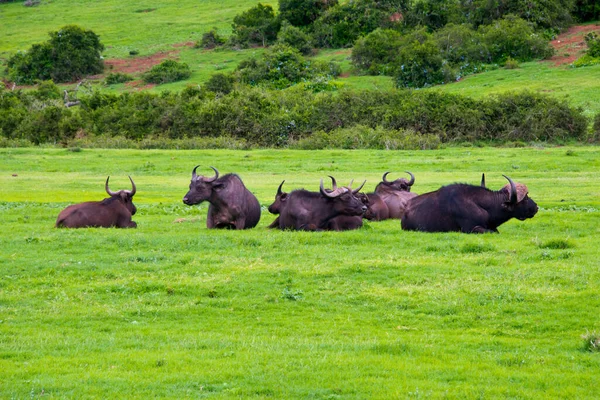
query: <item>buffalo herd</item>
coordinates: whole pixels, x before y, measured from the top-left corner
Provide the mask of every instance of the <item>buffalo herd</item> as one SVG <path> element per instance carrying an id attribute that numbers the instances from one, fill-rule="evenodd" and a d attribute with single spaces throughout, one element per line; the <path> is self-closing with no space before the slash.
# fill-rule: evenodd
<path id="1" fill-rule="evenodd" d="M 409 171 L 410 179 L 400 178 L 388 181 L 389 172 L 385 172 L 373 193 L 360 193 L 366 181 L 353 190 L 351 181 L 347 186 L 338 186 L 335 178 L 331 176 L 331 188 L 325 188 L 322 178 L 318 193 L 299 188 L 286 193 L 282 189 L 285 181 L 281 182 L 276 192 L 274 201 L 267 210 L 277 217 L 268 227 L 285 230 L 338 231 L 362 228 L 364 218 L 373 221 L 399 219 L 403 230 L 430 232 L 497 233 L 498 226 L 513 218 L 523 220 L 534 217 L 539 207 L 528 195 L 528 188 L 523 184 L 514 182 L 506 176 L 507 184 L 498 191 L 487 189 L 483 174 L 480 186 L 458 183 L 444 186 L 437 190 L 419 195 L 410 191 L 416 179 Z M 255 227 L 261 218 L 261 206 L 257 199 L 246 187 L 239 176 L 235 174 L 220 175 L 216 168 L 210 167 L 214 172 L 214 176 L 197 175 L 197 165 L 193 170 L 188 192 L 183 198 L 183 204 L 194 205 L 207 201 L 209 205 L 206 223 L 208 228 L 247 229 Z M 56 227 L 78 228 L 85 227 L 107 227 L 134 228 L 138 225 L 131 218 L 137 211 L 132 201 L 137 190 L 131 177 L 132 190 L 111 191 L 106 180 L 105 189 L 110 197 L 98 202 L 87 202 L 69 206 L 60 213 L 56 222 Z"/>

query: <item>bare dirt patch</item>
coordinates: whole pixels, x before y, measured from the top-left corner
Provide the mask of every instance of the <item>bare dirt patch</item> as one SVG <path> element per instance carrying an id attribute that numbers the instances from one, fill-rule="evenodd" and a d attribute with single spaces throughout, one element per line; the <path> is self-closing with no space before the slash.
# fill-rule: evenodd
<path id="1" fill-rule="evenodd" d="M 574 26 L 570 28 L 565 32 L 561 34 L 554 40 L 551 43 L 555 50 L 555 55 L 547 61 L 553 63 L 554 66 L 559 66 L 571 63 L 583 55 L 587 48 L 584 38 L 585 35 L 590 32 L 596 32 L 600 35 L 600 25 L 584 25 L 580 26 Z"/>
<path id="2" fill-rule="evenodd" d="M 133 74 L 135 74 L 149 70 L 152 67 L 160 63 L 167 58 L 171 58 L 177 55 L 179 51 L 173 50 L 174 51 L 161 52 L 147 56 L 137 57 L 133 57 L 125 59 L 109 59 L 105 60 L 106 72 Z"/>

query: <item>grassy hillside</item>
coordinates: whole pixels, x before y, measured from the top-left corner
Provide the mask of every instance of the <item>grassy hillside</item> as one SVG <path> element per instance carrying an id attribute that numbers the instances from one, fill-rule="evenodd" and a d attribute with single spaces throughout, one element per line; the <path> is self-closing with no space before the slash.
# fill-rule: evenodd
<path id="1" fill-rule="evenodd" d="M 358 398 L 597 398 L 600 354 L 583 351 L 583 335 L 600 331 L 597 311 L 600 306 L 597 238 L 600 224 L 598 172 L 600 156 L 597 148 L 458 149 L 410 152 L 340 151 L 140 151 L 118 150 L 0 149 L 0 217 L 4 224 L 0 236 L 0 398 L 48 397 L 53 398 Z M 206 204 L 189 208 L 180 201 L 187 190 L 192 167 L 199 163 L 204 174 L 212 164 L 224 172 L 237 171 L 264 207 L 270 203 L 280 181 L 286 178 L 286 190 L 298 187 L 316 189 L 319 179 L 333 173 L 340 182 L 368 179 L 366 188 L 372 189 L 387 169 L 395 177 L 410 169 L 416 176 L 415 191 L 421 193 L 455 181 L 478 183 L 482 170 L 487 173 L 488 187 L 501 188 L 505 183 L 502 172 L 527 185 L 541 209 L 532 220 L 507 222 L 497 235 L 430 234 L 402 232 L 397 221 L 371 223 L 354 232 L 282 232 L 265 229 L 274 218 L 265 209 L 259 227 L 245 232 L 206 230 Z M 126 175 L 131 174 L 137 185 L 138 229 L 57 230 L 53 226 L 56 216 L 67 203 L 104 198 L 103 183 L 109 173 L 113 189 L 130 187 Z"/>

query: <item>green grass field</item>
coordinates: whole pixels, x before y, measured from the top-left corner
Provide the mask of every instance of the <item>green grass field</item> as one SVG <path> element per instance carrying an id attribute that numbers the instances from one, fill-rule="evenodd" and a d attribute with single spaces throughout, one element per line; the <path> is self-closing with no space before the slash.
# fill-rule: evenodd
<path id="1" fill-rule="evenodd" d="M 32 149 L 0 149 L 0 249 L 0 398 L 298 398 L 337 399 L 442 398 L 595 399 L 600 390 L 600 353 L 584 352 L 582 335 L 599 331 L 600 283 L 598 236 L 600 232 L 599 184 L 600 150 L 596 147 L 516 148 L 512 149 L 452 148 L 434 151 L 168 151 Z M 481 172 L 486 172 L 488 187 L 499 189 L 506 183 L 501 173 L 527 184 L 541 211 L 531 220 L 506 222 L 498 235 L 430 234 L 401 231 L 399 221 L 372 222 L 353 232 L 282 232 L 265 228 L 275 218 L 264 209 L 259 227 L 246 231 L 210 231 L 205 228 L 206 205 L 187 207 L 182 202 L 194 166 L 207 175 L 212 164 L 223 173 L 237 171 L 265 208 L 271 202 L 278 184 L 286 178 L 285 190 L 301 187 L 317 190 L 319 179 L 333 173 L 339 182 L 367 179 L 366 190 L 372 190 L 385 170 L 395 177 L 408 170 L 416 174 L 415 192 L 422 193 L 456 181 L 478 184 Z M 128 174 L 138 184 L 136 230 L 100 229 L 70 230 L 52 228 L 57 215 L 67 204 L 104 198 L 103 183 L 111 174 L 111 189 L 129 188 Z"/>

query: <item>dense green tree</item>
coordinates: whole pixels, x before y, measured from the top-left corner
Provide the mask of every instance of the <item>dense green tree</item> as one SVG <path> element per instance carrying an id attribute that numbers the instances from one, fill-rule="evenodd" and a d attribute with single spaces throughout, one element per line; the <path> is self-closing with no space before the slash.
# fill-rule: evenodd
<path id="1" fill-rule="evenodd" d="M 312 44 L 311 37 L 299 28 L 291 25 L 286 21 L 283 21 L 281 28 L 278 34 L 278 42 L 288 45 L 300 51 L 304 55 L 309 55 L 312 51 Z"/>
<path id="2" fill-rule="evenodd" d="M 275 41 L 280 27 L 280 21 L 275 16 L 273 8 L 269 5 L 265 5 L 258 3 L 257 5 L 234 17 L 232 26 L 233 30 L 235 43 L 242 46 L 246 46 L 249 44 L 258 44 L 265 46 Z"/>
<path id="3" fill-rule="evenodd" d="M 339 3 L 337 0 L 279 0 L 279 15 L 282 20 L 286 20 L 294 26 L 306 26 L 312 24 L 325 10 Z"/>
<path id="4" fill-rule="evenodd" d="M 404 38 L 405 43 L 400 50 L 397 59 L 397 65 L 395 69 L 395 82 L 397 87 L 414 88 L 418 88 L 430 86 L 443 83 L 446 79 L 443 68 L 444 64 L 438 47 L 432 35 L 427 33 L 425 29 L 421 29 L 414 32 Z"/>
<path id="5" fill-rule="evenodd" d="M 12 80 L 18 83 L 31 83 L 36 80 L 47 80 L 51 79 L 55 82 L 66 82 L 79 79 L 86 75 L 100 73 L 104 70 L 104 66 L 101 55 L 104 48 L 96 34 L 90 30 L 86 30 L 76 25 L 67 25 L 57 31 L 49 33 L 50 40 L 40 44 L 35 44 L 25 53 L 17 53 L 8 60 L 8 71 Z"/>
<path id="6" fill-rule="evenodd" d="M 400 50 L 403 45 L 403 39 L 400 33 L 394 30 L 388 29 L 376 29 L 376 30 L 357 40 L 353 48 L 351 57 L 353 66 L 372 75 L 389 75 L 395 66 L 397 57 Z"/>
<path id="7" fill-rule="evenodd" d="M 575 4 L 574 8 L 572 12 L 573 16 L 580 22 L 596 21 L 596 20 L 600 19 L 600 2 L 597 0 L 575 0 Z"/>

